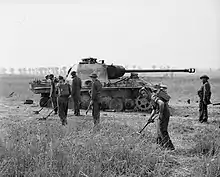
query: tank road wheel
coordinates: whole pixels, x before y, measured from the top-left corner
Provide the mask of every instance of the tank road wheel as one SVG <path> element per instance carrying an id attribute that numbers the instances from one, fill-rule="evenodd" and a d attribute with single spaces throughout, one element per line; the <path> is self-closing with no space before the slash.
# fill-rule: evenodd
<path id="1" fill-rule="evenodd" d="M 115 98 L 111 99 L 111 100 L 109 104 L 109 109 L 114 110 L 118 112 L 124 111 L 123 110 L 124 106 L 123 101 L 121 98 Z"/>
<path id="2" fill-rule="evenodd" d="M 81 101 L 80 105 L 81 109 L 87 109 L 89 105 L 90 101 L 90 96 L 87 94 L 82 94 L 81 97 Z"/>
<path id="3" fill-rule="evenodd" d="M 136 108 L 140 111 L 147 111 L 151 109 L 151 107 L 150 102 L 145 98 L 141 98 L 140 96 L 136 98 L 138 99 L 135 100 L 135 104 Z"/>
<path id="4" fill-rule="evenodd" d="M 134 100 L 130 99 L 125 99 L 125 109 L 133 109 L 135 107 L 135 103 Z"/>
<path id="5" fill-rule="evenodd" d="M 41 97 L 40 101 L 39 102 L 40 107 L 47 107 L 51 104 L 48 102 L 51 102 L 47 100 L 49 100 L 49 97 Z"/>
<path id="6" fill-rule="evenodd" d="M 101 109 L 104 110 L 109 108 L 110 102 L 112 98 L 108 96 L 105 96 L 101 97 Z"/>

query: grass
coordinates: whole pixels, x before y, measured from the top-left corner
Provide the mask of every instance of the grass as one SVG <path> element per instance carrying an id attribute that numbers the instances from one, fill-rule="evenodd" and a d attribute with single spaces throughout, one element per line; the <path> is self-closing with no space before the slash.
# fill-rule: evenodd
<path id="1" fill-rule="evenodd" d="M 68 119 L 68 127 L 62 127 L 57 117 L 53 117 L 46 121 L 37 121 L 35 115 L 28 114 L 34 110 L 28 105 L 17 105 L 20 98 L 26 96 L 27 89 L 24 83 L 28 82 L 30 78 L 22 79 L 22 86 L 19 82 L 5 79 L 1 94 L 5 96 L 10 92 L 15 90 L 21 97 L 10 98 L 10 100 L 3 100 L 2 105 L 7 103 L 11 108 L 11 112 L 6 114 L 4 108 L 0 108 L 1 115 L 0 116 L 1 125 L 0 140 L 0 173 L 2 177 L 11 176 L 23 176 L 74 177 L 86 176 L 91 177 L 162 177 L 166 176 L 170 177 L 178 176 L 213 177 L 220 176 L 220 131 L 218 127 L 219 107 L 209 107 L 210 124 L 201 124 L 197 122 L 198 110 L 196 103 L 196 89 L 200 86 L 200 81 L 195 78 L 169 79 L 164 79 L 163 83 L 169 85 L 169 91 L 172 95 L 172 102 L 178 103 L 181 99 L 181 103 L 185 103 L 186 98 L 191 97 L 195 104 L 187 104 L 183 105 L 171 104 L 173 114 L 172 115 L 169 126 L 169 132 L 176 150 L 172 152 L 163 150 L 157 147 L 155 140 L 156 133 L 155 124 L 151 124 L 147 127 L 142 136 L 135 135 L 134 132 L 141 129 L 146 122 L 146 117 L 142 115 L 144 113 L 102 113 L 101 129 L 98 131 L 92 131 L 92 120 L 90 116 L 85 123 L 83 118 L 78 118 L 71 115 L 71 110 Z M 213 99 L 220 100 L 217 90 L 220 83 L 219 79 L 213 79 L 213 93 L 216 97 Z"/>
<path id="2" fill-rule="evenodd" d="M 5 136 L 6 146 L 6 152 L 2 158 L 1 174 L 5 176 L 9 175 L 14 176 L 33 176 L 37 175 L 41 176 L 77 176 L 80 172 L 94 177 L 103 176 L 121 176 L 125 175 L 136 176 L 151 176 L 158 175 L 165 176 L 170 173 L 170 169 L 173 165 L 173 161 L 170 159 L 168 154 L 165 154 L 155 146 L 152 146 L 152 138 L 150 134 L 149 137 L 140 140 L 136 137 L 132 137 L 131 134 L 135 130 L 126 125 L 121 125 L 110 121 L 110 122 L 103 123 L 100 132 L 96 133 L 91 133 L 85 127 L 85 130 L 78 130 L 69 132 L 67 135 L 65 131 L 58 123 L 43 123 L 39 126 L 37 122 L 23 125 L 11 125 L 6 138 Z"/>
<path id="3" fill-rule="evenodd" d="M 149 127 L 142 136 L 137 136 L 133 133 L 138 130 L 129 124 L 135 119 L 128 116 L 129 121 L 120 121 L 116 118 L 112 119 L 110 118 L 103 120 L 100 131 L 91 131 L 91 122 L 84 124 L 82 120 L 73 120 L 69 119 L 70 124 L 68 128 L 62 127 L 58 119 L 41 122 L 35 120 L 26 121 L 26 123 L 18 122 L 10 124 L 7 130 L 7 134 L 2 141 L 2 146 L 4 150 L 0 158 L 1 160 L 0 171 L 3 176 L 79 176 L 83 174 L 90 177 L 125 176 L 172 176 L 175 170 L 180 168 L 189 161 L 193 161 L 193 167 L 190 172 L 192 176 L 214 177 L 220 175 L 220 156 L 219 152 L 220 148 L 220 131 L 202 127 L 192 128 L 193 126 L 185 122 L 179 126 L 176 121 L 171 123 L 170 128 L 170 132 L 174 132 L 178 136 L 182 135 L 187 137 L 183 141 L 189 142 L 190 140 L 193 142 L 189 148 L 184 150 L 179 149 L 173 152 L 163 150 L 156 146 L 154 129 Z M 139 123 L 144 123 L 142 118 Z"/>

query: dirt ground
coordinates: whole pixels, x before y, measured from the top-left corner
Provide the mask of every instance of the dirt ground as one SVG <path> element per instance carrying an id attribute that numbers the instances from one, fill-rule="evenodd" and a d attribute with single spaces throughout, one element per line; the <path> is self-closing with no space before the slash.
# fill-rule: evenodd
<path id="1" fill-rule="evenodd" d="M 132 139 L 133 133 L 141 129 L 146 122 L 149 115 L 145 113 L 123 113 L 101 112 L 101 130 L 97 133 L 92 132 L 93 122 L 90 111 L 87 117 L 82 109 L 82 116 L 75 117 L 72 110 L 69 110 L 68 117 L 68 126 L 62 127 L 58 116 L 53 114 L 45 121 L 40 121 L 37 119 L 46 116 L 52 109 L 44 108 L 38 115 L 33 112 L 40 109 L 38 101 L 38 96 L 31 93 L 28 89 L 28 82 L 30 78 L 23 78 L 18 81 L 7 77 L 7 79 L 2 78 L 0 106 L 0 138 L 1 151 L 0 172 L 5 175 L 12 171 L 9 160 L 16 155 L 10 152 L 17 152 L 14 143 L 24 142 L 23 137 L 33 138 L 39 137 L 40 139 L 49 133 L 51 141 L 46 142 L 47 146 L 50 142 L 56 146 L 56 141 L 67 143 L 67 138 L 71 139 L 70 144 L 66 147 L 82 147 L 87 148 L 87 143 L 91 141 L 103 147 L 108 142 L 107 150 L 110 156 L 115 150 L 111 144 L 109 138 L 114 135 L 111 140 L 112 141 L 125 141 L 127 146 L 134 144 L 135 152 L 141 151 L 143 147 L 150 147 L 155 150 L 155 145 L 156 127 L 155 123 L 149 125 L 140 137 L 135 137 L 141 141 L 137 143 L 135 139 Z M 205 160 L 209 164 L 215 159 L 220 157 L 218 153 L 209 156 L 202 154 L 203 150 L 198 145 L 204 138 L 200 136 L 210 135 L 211 139 L 215 140 L 216 134 L 220 134 L 219 124 L 220 126 L 220 106 L 209 106 L 209 120 L 208 124 L 202 124 L 198 122 L 198 100 L 196 92 L 200 85 L 200 81 L 195 78 L 177 78 L 173 79 L 163 80 L 163 83 L 168 85 L 169 92 L 172 97 L 170 104 L 171 115 L 169 129 L 170 136 L 176 149 L 174 152 L 164 152 L 160 151 L 160 157 L 168 158 L 167 163 L 172 164 L 169 167 L 162 165 L 158 173 L 158 165 L 147 176 L 210 176 L 220 174 L 220 169 L 214 170 L 215 173 L 209 171 L 208 166 L 206 172 L 202 171 Z M 87 157 L 83 157 L 78 161 L 82 168 L 77 168 L 79 173 L 84 173 L 88 176 L 101 176 L 101 171 L 96 168 L 97 166 L 92 163 L 93 160 L 84 162 L 82 159 Z M 218 93 L 220 86 L 220 78 L 209 81 L 212 85 L 213 98 L 212 101 L 215 102 L 220 101 L 220 93 Z M 25 99 L 34 99 L 34 105 L 23 104 Z M 129 172 L 130 175 L 137 173 L 139 177 L 142 172 Z M 129 173 L 125 172 L 115 176 L 124 176 Z M 8 98 L 6 97 L 14 91 L 13 97 Z M 28 172 L 25 176 L 34 176 L 32 173 Z M 139 166 L 148 166 L 144 162 Z M 30 149 L 30 142 L 25 148 Z M 190 104 L 186 103 L 187 99 L 191 100 Z M 83 153 L 93 151 L 93 149 L 88 150 Z M 109 171 L 117 173 L 108 167 Z M 152 82 L 153 78 L 146 78 Z M 143 153 L 149 155 L 145 149 Z M 39 168 L 42 168 L 39 161 L 38 162 Z M 45 174 L 41 170 L 38 174 Z M 129 150 L 132 155 L 134 151 Z M 90 168 L 93 168 L 92 175 Z M 124 160 L 127 164 L 129 160 Z M 35 135 L 30 136 L 31 132 Z M 47 130 L 47 133 L 42 133 Z M 65 176 L 70 176 L 72 175 L 62 175 Z M 24 134 L 25 131 L 28 135 Z M 206 141 L 204 144 L 207 145 Z"/>

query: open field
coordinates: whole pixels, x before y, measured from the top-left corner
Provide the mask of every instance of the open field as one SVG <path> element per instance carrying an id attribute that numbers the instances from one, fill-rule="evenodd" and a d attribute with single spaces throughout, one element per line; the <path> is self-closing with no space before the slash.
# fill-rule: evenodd
<path id="1" fill-rule="evenodd" d="M 38 115 L 34 114 L 34 111 L 39 109 L 38 103 L 39 95 L 33 95 L 28 89 L 28 82 L 34 77 L 5 76 L 1 76 L 0 97 L 0 172 L 1 176 L 53 176 L 100 177 L 111 177 L 115 176 L 122 177 L 128 176 L 137 177 L 171 176 L 184 177 L 215 177 L 220 176 L 220 106 L 209 106 L 209 124 L 204 124 L 198 123 L 198 102 L 197 91 L 200 86 L 200 80 L 196 77 L 185 75 L 188 77 L 162 78 L 155 78 L 149 77 L 143 78 L 153 83 L 162 82 L 168 86 L 168 91 L 172 98 L 170 103 L 172 115 L 170 120 L 169 131 L 171 138 L 176 149 L 175 151 L 164 151 L 157 147 L 155 142 L 156 130 L 155 124 L 150 124 L 140 137 L 134 133 L 142 128 L 146 122 L 149 115 L 144 113 L 119 113 L 101 112 L 101 130 L 96 132 L 92 130 L 93 124 L 91 113 L 87 116 L 75 117 L 72 110 L 69 110 L 68 121 L 68 126 L 65 127 L 61 126 L 58 116 L 53 115 L 45 121 L 40 121 L 36 119 L 48 114 L 50 110 L 46 108 Z M 220 102 L 220 78 L 215 77 L 210 79 L 212 87 L 212 102 Z M 23 104 L 24 99 L 32 99 L 36 100 L 34 104 L 30 105 Z M 11 92 L 15 92 L 12 98 L 6 98 Z M 187 99 L 191 99 L 191 104 L 186 103 Z M 84 110 L 81 114 L 85 115 Z"/>

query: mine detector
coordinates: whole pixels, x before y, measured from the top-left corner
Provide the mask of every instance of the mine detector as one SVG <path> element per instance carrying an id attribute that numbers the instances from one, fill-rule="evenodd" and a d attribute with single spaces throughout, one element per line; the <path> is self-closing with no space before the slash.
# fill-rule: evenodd
<path id="1" fill-rule="evenodd" d="M 90 100 L 90 96 L 89 92 L 91 88 L 92 82 L 90 77 L 89 77 L 91 73 L 96 73 L 103 86 L 101 93 L 101 109 L 103 110 L 126 111 L 124 110 L 137 111 L 148 111 L 151 107 L 149 102 L 146 99 L 139 96 L 139 89 L 143 87 L 152 87 L 152 85 L 146 81 L 140 78 L 137 73 L 168 72 L 180 72 L 195 73 L 195 68 L 185 69 L 129 69 L 125 69 L 125 67 L 118 65 L 109 65 L 105 64 L 104 60 L 99 60 L 98 62 L 96 58 L 86 58 L 81 60 L 77 66 L 76 72 L 78 77 L 82 79 L 81 99 L 81 103 L 80 105 L 81 109 L 87 109 L 89 105 Z M 50 101 L 48 101 L 49 97 L 50 87 L 50 82 L 43 82 L 40 80 L 34 81 L 30 83 L 30 89 L 36 94 L 41 94 L 40 105 L 42 107 L 50 107 L 51 105 Z M 69 108 L 73 109 L 73 102 L 71 98 L 69 100 Z M 126 73 L 130 73 L 130 76 L 125 76 Z M 71 80 L 72 79 L 68 78 L 69 83 L 71 84 Z"/>

